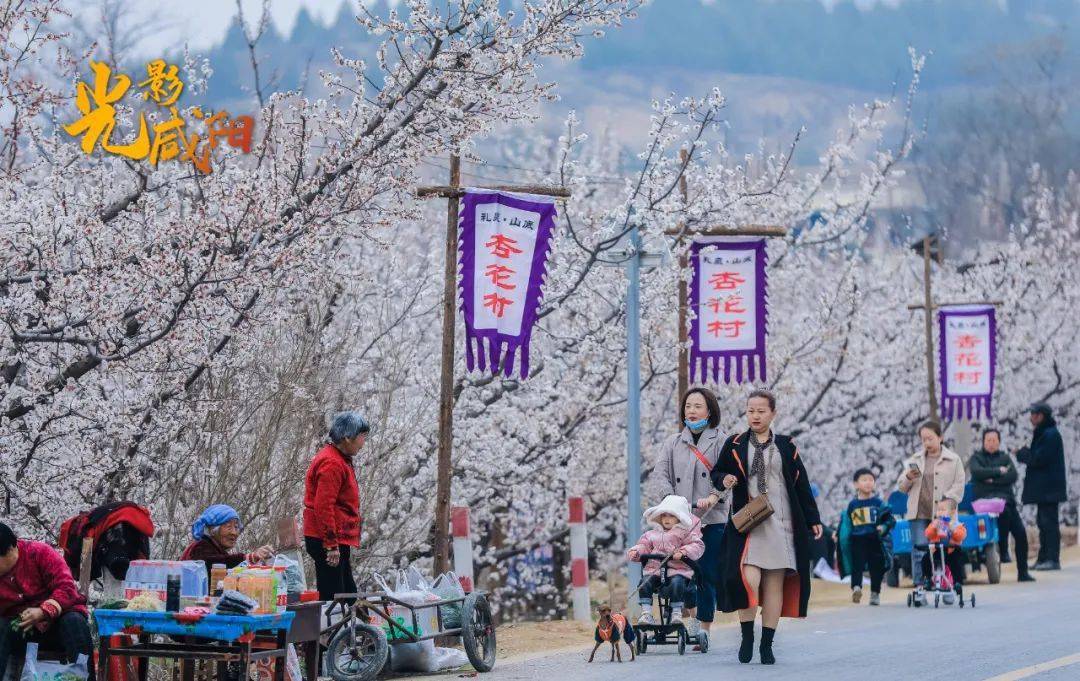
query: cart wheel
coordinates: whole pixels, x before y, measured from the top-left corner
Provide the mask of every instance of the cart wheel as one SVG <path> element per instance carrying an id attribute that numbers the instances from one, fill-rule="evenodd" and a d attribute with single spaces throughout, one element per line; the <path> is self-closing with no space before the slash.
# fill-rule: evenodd
<path id="1" fill-rule="evenodd" d="M 698 635 L 698 644 L 700 647 L 700 652 L 704 654 L 708 652 L 709 646 L 709 634 L 706 630 L 701 630 Z"/>
<path id="2" fill-rule="evenodd" d="M 678 640 L 677 647 L 679 655 L 684 655 L 686 647 L 686 634 L 681 630 L 677 632 Z"/>
<path id="3" fill-rule="evenodd" d="M 467 596 L 462 607 L 462 638 L 465 651 L 474 668 L 480 672 L 490 672 L 494 666 L 496 658 L 496 637 L 489 603 L 483 594 L 474 592 Z"/>
<path id="4" fill-rule="evenodd" d="M 941 594 L 935 593 L 934 603 L 934 607 L 938 609 L 940 602 L 940 595 Z"/>
<path id="5" fill-rule="evenodd" d="M 388 644 L 384 633 L 380 628 L 361 622 L 354 621 L 340 629 L 332 638 L 326 651 L 326 666 L 330 676 L 336 681 L 373 681 L 383 668 L 388 658 Z"/>
<path id="6" fill-rule="evenodd" d="M 975 595 L 973 592 L 970 597 L 970 605 L 973 609 L 974 608 L 976 603 L 975 599 Z"/>
<path id="7" fill-rule="evenodd" d="M 996 543 L 991 543 L 985 546 L 985 557 L 984 562 L 986 567 L 988 582 L 991 584 L 998 584 L 1001 579 L 1001 564 L 999 548 Z"/>
<path id="8" fill-rule="evenodd" d="M 913 607 L 913 594 L 909 592 L 907 595 L 907 600 L 906 598 L 907 606 L 909 608 Z"/>

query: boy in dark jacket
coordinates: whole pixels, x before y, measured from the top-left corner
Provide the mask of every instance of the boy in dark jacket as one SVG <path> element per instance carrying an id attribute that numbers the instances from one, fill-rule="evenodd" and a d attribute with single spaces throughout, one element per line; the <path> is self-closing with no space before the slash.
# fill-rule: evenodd
<path id="1" fill-rule="evenodd" d="M 1028 571 L 1028 547 L 1026 529 L 1019 513 L 1013 488 L 1018 478 L 1016 467 L 1008 453 L 1000 449 L 1000 433 L 995 429 L 987 429 L 983 434 L 983 448 L 972 456 L 969 463 L 974 499 L 1001 499 L 1005 501 L 1005 508 L 998 517 L 999 539 L 999 549 L 1003 563 L 1008 560 L 1008 542 L 1010 534 L 1014 537 L 1018 579 L 1022 582 L 1035 581 Z"/>
<path id="2" fill-rule="evenodd" d="M 860 468 L 854 474 L 853 478 L 856 496 L 849 504 L 846 511 L 847 520 L 850 524 L 850 539 L 852 601 L 858 604 L 861 600 L 862 592 L 863 570 L 869 568 L 871 587 L 870 605 L 879 606 L 882 577 L 888 567 L 884 542 L 895 524 L 890 508 L 876 493 L 876 476 L 869 468 Z"/>

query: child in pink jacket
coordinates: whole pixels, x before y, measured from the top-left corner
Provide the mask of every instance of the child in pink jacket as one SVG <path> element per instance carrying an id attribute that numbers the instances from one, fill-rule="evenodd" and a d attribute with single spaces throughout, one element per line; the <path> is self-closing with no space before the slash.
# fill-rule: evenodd
<path id="1" fill-rule="evenodd" d="M 660 504 L 645 511 L 644 518 L 653 528 L 646 531 L 635 546 L 628 550 L 628 560 L 637 561 L 642 554 L 660 554 L 672 557 L 667 563 L 667 572 L 669 580 L 668 593 L 671 599 L 673 624 L 682 618 L 685 605 L 688 617 L 693 618 L 696 601 L 696 585 L 692 568 L 684 562 L 683 558 L 697 560 L 704 554 L 704 546 L 699 519 L 692 514 L 688 500 L 676 495 L 667 495 Z M 654 559 L 648 561 L 643 570 L 646 577 L 639 592 L 639 600 L 643 612 L 637 624 L 651 625 L 656 623 L 651 611 L 653 596 L 660 588 L 660 561 Z"/>

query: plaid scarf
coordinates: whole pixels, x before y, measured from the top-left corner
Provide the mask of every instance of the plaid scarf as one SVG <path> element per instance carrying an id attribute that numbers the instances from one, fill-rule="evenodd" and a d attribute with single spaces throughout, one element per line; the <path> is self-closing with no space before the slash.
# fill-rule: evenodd
<path id="1" fill-rule="evenodd" d="M 752 432 L 750 436 L 750 442 L 754 449 L 754 455 L 751 467 L 751 475 L 757 475 L 757 488 L 758 496 L 767 493 L 767 469 L 764 454 L 773 444 L 773 435 L 770 430 L 769 438 L 763 443 L 760 444 Z"/>

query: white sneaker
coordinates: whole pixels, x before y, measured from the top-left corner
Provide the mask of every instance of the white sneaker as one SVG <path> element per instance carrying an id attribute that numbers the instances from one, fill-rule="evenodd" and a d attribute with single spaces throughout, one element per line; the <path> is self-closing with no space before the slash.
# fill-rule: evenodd
<path id="1" fill-rule="evenodd" d="M 861 602 L 862 594 L 862 587 L 854 587 L 852 590 L 852 602 L 857 604 Z"/>
<path id="2" fill-rule="evenodd" d="M 683 622 L 690 637 L 697 637 L 701 630 L 700 621 L 696 618 L 689 618 Z"/>
<path id="3" fill-rule="evenodd" d="M 638 625 L 655 625 L 656 623 L 651 611 L 646 611 L 642 613 L 637 622 Z"/>
<path id="4" fill-rule="evenodd" d="M 682 610 L 677 608 L 673 608 L 671 615 L 671 623 L 676 623 L 682 620 Z"/>

